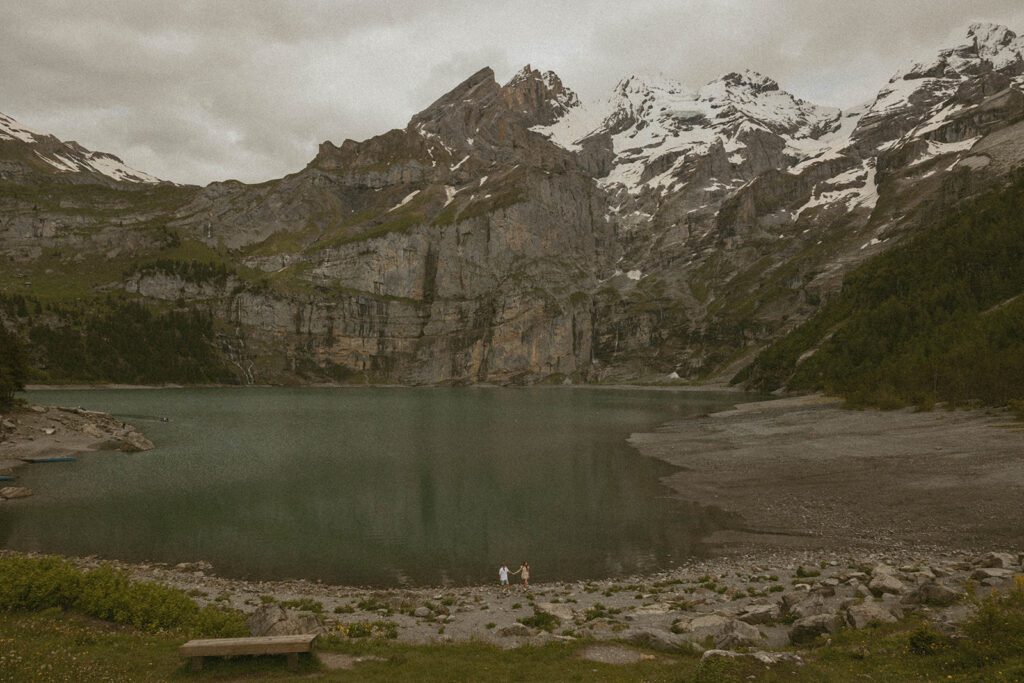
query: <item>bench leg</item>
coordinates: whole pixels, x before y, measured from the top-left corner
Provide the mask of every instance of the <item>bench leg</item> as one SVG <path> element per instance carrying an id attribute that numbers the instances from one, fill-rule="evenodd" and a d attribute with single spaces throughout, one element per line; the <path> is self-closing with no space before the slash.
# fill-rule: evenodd
<path id="1" fill-rule="evenodd" d="M 202 670 L 203 666 L 203 657 L 190 657 L 191 670 L 194 672 L 198 672 Z"/>
<path id="2" fill-rule="evenodd" d="M 290 670 L 295 671 L 299 670 L 299 662 L 297 653 L 288 653 L 287 656 L 287 665 Z"/>

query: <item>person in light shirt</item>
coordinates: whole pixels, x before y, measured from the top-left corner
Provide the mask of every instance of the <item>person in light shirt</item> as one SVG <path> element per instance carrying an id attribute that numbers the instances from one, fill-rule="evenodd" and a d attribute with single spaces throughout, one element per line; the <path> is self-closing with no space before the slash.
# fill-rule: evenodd
<path id="1" fill-rule="evenodd" d="M 508 593 L 509 591 L 509 576 L 510 570 L 506 564 L 502 564 L 498 570 L 499 578 L 500 585 L 503 587 L 505 592 Z"/>

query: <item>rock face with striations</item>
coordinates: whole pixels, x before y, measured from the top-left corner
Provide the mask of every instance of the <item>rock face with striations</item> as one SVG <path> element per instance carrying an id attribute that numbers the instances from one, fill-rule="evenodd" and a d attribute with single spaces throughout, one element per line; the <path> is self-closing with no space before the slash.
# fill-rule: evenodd
<path id="1" fill-rule="evenodd" d="M 70 307 L 118 293 L 152 307 L 197 312 L 210 318 L 212 349 L 242 382 L 337 380 L 423 384 L 728 378 L 761 348 L 812 314 L 856 264 L 879 253 L 964 198 L 1000 183 L 1024 161 L 1024 41 L 1003 26 L 971 25 L 962 43 L 897 73 L 872 101 L 848 111 L 818 106 L 787 93 L 774 79 L 749 71 L 728 74 L 697 89 L 632 76 L 620 82 L 606 103 L 585 104 L 553 74 L 526 67 L 502 86 L 485 67 L 396 129 L 361 142 L 324 143 L 305 169 L 283 178 L 250 186 L 230 180 L 199 188 L 157 183 L 111 157 L 29 131 L 7 117 L 0 117 L 0 250 L 12 264 L 4 295 L 29 294 L 40 285 L 67 293 Z M 33 318 L 7 306 L 0 319 L 12 328 L 65 330 L 82 314 L 56 306 Z M 86 273 L 68 283 L 65 272 Z"/>

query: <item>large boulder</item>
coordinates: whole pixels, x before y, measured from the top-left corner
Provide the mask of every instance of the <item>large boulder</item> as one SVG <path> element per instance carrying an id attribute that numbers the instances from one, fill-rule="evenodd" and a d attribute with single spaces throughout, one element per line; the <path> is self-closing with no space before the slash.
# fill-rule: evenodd
<path id="1" fill-rule="evenodd" d="M 907 594 L 903 599 L 904 604 L 922 604 L 936 606 L 947 606 L 952 604 L 962 598 L 963 594 L 956 590 L 935 582 L 923 584 L 913 591 Z"/>
<path id="2" fill-rule="evenodd" d="M 978 581 L 983 581 L 987 579 L 992 579 L 1003 580 L 1011 578 L 1013 575 L 1013 571 L 1008 569 L 996 568 L 979 568 L 972 573 L 971 578 Z M 0 494 L 2 494 L 2 490 L 0 490 Z"/>
<path id="3" fill-rule="evenodd" d="M 721 649 L 754 646 L 763 643 L 763 637 L 756 627 L 737 619 L 715 614 L 696 617 L 685 623 L 681 622 L 677 626 L 688 640 L 703 644 L 709 639 L 713 641 L 715 647 Z"/>
<path id="4" fill-rule="evenodd" d="M 274 603 L 260 606 L 247 620 L 247 624 L 253 636 L 269 636 L 319 634 L 324 632 L 324 627 L 320 620 L 314 615 L 306 613 L 291 612 Z"/>
<path id="5" fill-rule="evenodd" d="M 528 637 L 533 634 L 533 630 L 521 623 L 514 623 L 499 630 L 498 634 L 503 637 Z"/>
<path id="6" fill-rule="evenodd" d="M 808 599 L 795 604 L 788 612 L 799 619 L 820 614 L 833 613 L 837 605 L 836 601 L 828 599 L 828 596 L 815 595 Z"/>
<path id="7" fill-rule="evenodd" d="M 856 629 L 862 629 L 874 625 L 884 623 L 892 623 L 898 620 L 896 617 L 885 605 L 874 602 L 863 602 L 863 603 L 852 605 L 847 608 L 845 616 L 847 624 Z"/>
<path id="8" fill-rule="evenodd" d="M 794 644 L 803 644 L 811 642 L 823 634 L 833 634 L 842 627 L 842 619 L 837 614 L 819 614 L 796 620 L 790 632 L 790 641 Z"/>
<path id="9" fill-rule="evenodd" d="M 990 552 L 983 556 L 978 562 L 978 566 L 985 568 L 994 568 L 1009 569 L 1018 565 L 1018 561 L 1016 557 L 1010 553 Z"/>
<path id="10" fill-rule="evenodd" d="M 0 488 L 0 498 L 7 499 L 23 498 L 33 495 L 33 493 L 31 489 L 24 487 L 9 486 Z"/>
<path id="11" fill-rule="evenodd" d="M 781 615 L 781 610 L 778 604 L 762 604 L 760 605 L 751 605 L 738 615 L 738 619 L 748 624 L 755 625 L 771 623 L 777 621 Z"/>
<path id="12" fill-rule="evenodd" d="M 893 574 L 889 573 L 876 573 L 868 584 L 868 588 L 874 596 L 880 596 L 887 593 L 892 594 L 900 594 L 904 592 L 905 588 L 904 584 Z"/>
<path id="13" fill-rule="evenodd" d="M 537 609 L 552 615 L 563 621 L 572 621 L 575 615 L 572 607 L 568 604 L 562 603 L 536 602 Z"/>
<path id="14" fill-rule="evenodd" d="M 624 631 L 620 636 L 623 641 L 649 649 L 664 652 L 692 651 L 694 647 L 685 637 L 657 629 L 645 629 L 635 628 Z"/>

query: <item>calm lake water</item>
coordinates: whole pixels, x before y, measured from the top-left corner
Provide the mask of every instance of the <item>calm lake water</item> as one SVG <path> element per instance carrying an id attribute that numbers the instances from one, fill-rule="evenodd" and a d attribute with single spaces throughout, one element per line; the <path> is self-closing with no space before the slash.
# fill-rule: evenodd
<path id="1" fill-rule="evenodd" d="M 34 391 L 31 401 L 108 411 L 139 426 L 156 444 L 155 450 L 138 454 L 97 453 L 80 456 L 77 462 L 31 465 L 19 469 L 20 484 L 37 490 L 35 497 L 5 504 L 0 512 L 0 544 L 8 548 L 140 561 L 210 561 L 220 575 L 254 579 L 304 578 L 342 584 L 393 585 L 489 582 L 501 562 L 516 566 L 527 558 L 537 581 L 602 577 L 659 569 L 701 553 L 700 538 L 728 524 L 726 517 L 673 500 L 658 479 L 671 471 L 666 464 L 641 456 L 625 442 L 631 432 L 648 430 L 669 419 L 718 409 L 738 401 L 737 395 L 606 389 L 209 388 L 172 390 Z"/>

